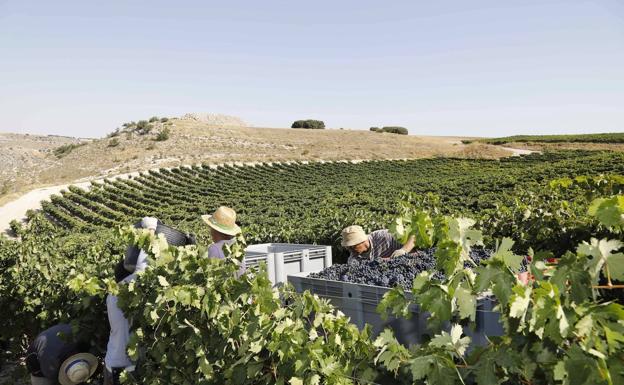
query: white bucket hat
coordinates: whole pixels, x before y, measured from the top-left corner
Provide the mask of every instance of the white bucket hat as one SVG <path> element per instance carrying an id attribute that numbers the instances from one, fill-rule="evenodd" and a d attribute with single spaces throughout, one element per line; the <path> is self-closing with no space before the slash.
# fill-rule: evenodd
<path id="1" fill-rule="evenodd" d="M 206 223 L 212 228 L 217 231 L 224 234 L 233 236 L 239 234 L 241 231 L 240 227 L 236 224 L 236 212 L 232 209 L 228 207 L 221 206 L 211 215 L 201 215 L 202 220 Z"/>
<path id="2" fill-rule="evenodd" d="M 95 372 L 98 366 L 98 360 L 93 354 L 87 353 L 78 353 L 67 358 L 62 364 L 59 371 L 58 380 L 61 385 L 76 385 L 87 381 Z"/>
<path id="3" fill-rule="evenodd" d="M 356 245 L 365 241 L 369 238 L 361 226 L 357 225 L 353 225 L 347 227 L 343 229 L 341 233 L 342 239 L 341 245 L 344 247 L 348 247 Z"/>

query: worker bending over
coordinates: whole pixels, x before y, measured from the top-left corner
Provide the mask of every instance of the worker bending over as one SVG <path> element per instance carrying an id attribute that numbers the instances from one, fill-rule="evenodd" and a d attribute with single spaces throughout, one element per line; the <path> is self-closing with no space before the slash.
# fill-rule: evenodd
<path id="1" fill-rule="evenodd" d="M 364 231 L 361 226 L 353 225 L 342 230 L 342 246 L 346 248 L 350 251 L 348 262 L 350 264 L 363 259 L 376 259 L 380 258 L 385 259 L 400 256 L 411 252 L 414 247 L 415 243 L 413 235 L 409 238 L 404 246 L 386 229 L 374 231 L 367 235 Z"/>

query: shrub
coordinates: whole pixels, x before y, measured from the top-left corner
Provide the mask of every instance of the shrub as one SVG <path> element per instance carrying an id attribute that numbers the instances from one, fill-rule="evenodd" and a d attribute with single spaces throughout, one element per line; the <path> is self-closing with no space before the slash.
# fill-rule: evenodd
<path id="1" fill-rule="evenodd" d="M 378 127 L 370 127 L 370 129 L 369 130 L 373 132 L 381 132 L 382 130 Z"/>
<path id="2" fill-rule="evenodd" d="M 118 139 L 116 138 L 114 138 L 110 140 L 108 144 L 108 147 L 117 147 L 120 143 Z"/>
<path id="3" fill-rule="evenodd" d="M 149 123 L 153 123 L 159 121 L 159 118 L 155 116 L 154 116 L 149 119 Z"/>
<path id="4" fill-rule="evenodd" d="M 148 121 L 142 120 L 136 124 L 136 128 L 135 131 L 142 135 L 148 133 L 152 130 L 153 126 Z"/>
<path id="5" fill-rule="evenodd" d="M 63 145 L 54 149 L 53 152 L 56 157 L 60 159 L 68 154 L 76 148 L 83 146 L 86 143 L 80 143 L 76 144 L 73 143 L 69 144 Z"/>
<path id="6" fill-rule="evenodd" d="M 325 129 L 325 124 L 323 121 L 317 120 L 307 119 L 309 120 L 298 120 L 294 122 L 293 123 L 291 127 L 292 128 L 314 129 Z"/>
<path id="7" fill-rule="evenodd" d="M 403 135 L 408 135 L 408 131 L 407 128 L 398 126 L 386 126 L 382 128 L 383 132 L 385 132 Z"/>
<path id="8" fill-rule="evenodd" d="M 169 119 L 170 118 L 164 117 L 160 119 L 160 122 L 163 123 L 167 122 Z"/>
<path id="9" fill-rule="evenodd" d="M 154 143 L 150 143 L 147 147 L 146 150 L 154 150 L 156 147 Z"/>
<path id="10" fill-rule="evenodd" d="M 7 194 L 10 191 L 11 187 L 10 183 L 8 181 L 3 183 L 1 188 L 0 189 L 0 196 L 3 195 Z"/>
<path id="11" fill-rule="evenodd" d="M 466 145 L 469 144 L 473 143 L 473 140 L 461 140 L 461 143 Z"/>
<path id="12" fill-rule="evenodd" d="M 156 141 L 165 141 L 169 139 L 170 137 L 170 130 L 169 128 L 165 128 L 159 132 L 156 138 Z"/>

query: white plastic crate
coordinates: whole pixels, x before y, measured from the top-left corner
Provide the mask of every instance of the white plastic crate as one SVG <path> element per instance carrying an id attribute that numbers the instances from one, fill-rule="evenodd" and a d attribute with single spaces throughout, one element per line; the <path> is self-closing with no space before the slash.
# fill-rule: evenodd
<path id="1" fill-rule="evenodd" d="M 264 244 L 249 245 L 245 251 L 245 263 L 248 268 L 258 266 L 262 261 L 266 262 L 269 279 L 276 285 L 286 283 L 288 275 L 303 272 L 319 271 L 332 265 L 332 253 L 331 246 L 299 244 L 275 243 L 266 243 Z"/>
<path id="2" fill-rule="evenodd" d="M 350 318 L 351 322 L 361 329 L 367 324 L 371 325 L 375 336 L 388 327 L 392 329 L 398 341 L 407 346 L 421 343 L 433 337 L 427 328 L 427 321 L 429 313 L 420 311 L 418 307 L 414 305 L 410 306 L 411 319 L 397 318 L 390 316 L 384 321 L 376 309 L 383 296 L 391 288 L 308 277 L 311 272 L 317 272 L 323 269 L 315 271 L 296 273 L 288 275 L 288 282 L 292 284 L 297 292 L 301 293 L 307 290 L 321 297 L 329 299 L 333 305 Z M 487 336 L 499 336 L 503 334 L 503 328 L 499 320 L 499 313 L 492 310 L 496 303 L 490 298 L 484 297 L 477 300 L 478 310 L 476 314 L 476 329 L 472 330 L 468 327 L 464 327 L 464 333 L 471 338 L 471 349 L 476 346 L 484 346 L 488 343 Z M 411 293 L 406 292 L 407 297 L 411 297 Z"/>

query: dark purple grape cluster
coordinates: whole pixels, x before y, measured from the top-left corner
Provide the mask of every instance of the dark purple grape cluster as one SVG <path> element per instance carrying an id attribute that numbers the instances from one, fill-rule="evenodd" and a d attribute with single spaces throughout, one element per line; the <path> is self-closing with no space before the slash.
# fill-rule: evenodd
<path id="1" fill-rule="evenodd" d="M 406 290 L 411 290 L 414 278 L 422 271 L 429 271 L 433 273 L 433 279 L 444 280 L 445 276 L 443 272 L 436 270 L 435 248 L 424 250 L 417 250 L 409 254 L 387 260 L 359 260 L 353 261 L 349 264 L 340 264 L 329 267 L 318 273 L 312 273 L 309 277 L 386 287 L 402 286 Z M 482 261 L 489 258 L 493 251 L 484 249 L 473 249 L 469 255 L 477 265 Z M 465 263 L 465 267 L 471 267 L 471 263 Z"/>

